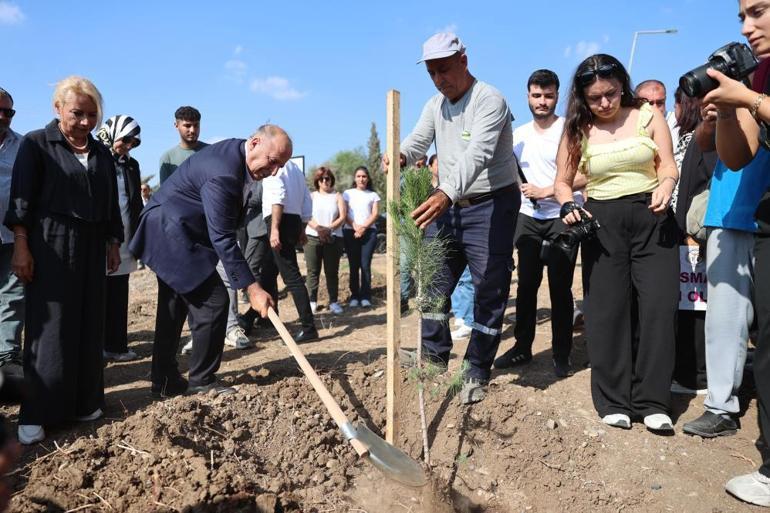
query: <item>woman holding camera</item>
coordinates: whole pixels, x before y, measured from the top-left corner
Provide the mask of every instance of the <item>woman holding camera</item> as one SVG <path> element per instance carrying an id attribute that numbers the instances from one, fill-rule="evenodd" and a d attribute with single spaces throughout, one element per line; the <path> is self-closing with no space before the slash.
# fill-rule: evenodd
<path id="1" fill-rule="evenodd" d="M 675 317 L 678 303 L 678 232 L 669 204 L 678 176 L 674 160 L 670 132 L 662 115 L 643 100 L 634 97 L 627 72 L 618 60 L 609 55 L 598 54 L 585 59 L 578 67 L 572 81 L 565 127 L 557 156 L 556 199 L 562 204 L 561 217 L 565 223 L 575 226 L 591 215 L 601 226 L 594 238 L 582 242 L 582 255 L 588 351 L 592 367 L 592 395 L 595 408 L 605 424 L 630 429 L 632 418 L 641 418 L 651 431 L 672 432 L 673 424 L 668 414 L 670 407 L 670 383 L 674 360 Z M 587 177 L 585 211 L 573 202 L 572 185 L 578 171 Z"/>
<path id="2" fill-rule="evenodd" d="M 770 91 L 770 10 L 763 4 L 748 0 L 739 0 L 739 17 L 742 21 L 742 33 L 748 40 L 755 55 L 761 62 L 754 74 L 751 88 L 712 69 L 707 71 L 708 75 L 718 82 L 718 87 L 707 94 L 703 99 L 703 104 L 717 106 L 716 146 L 719 157 L 730 168 L 736 170 L 751 162 L 761 146 L 770 147 L 767 130 L 760 130 L 760 124 L 766 129 L 770 120 L 770 102 L 766 96 Z M 760 428 L 764 440 L 770 440 L 770 191 L 766 191 L 755 213 L 757 227 L 754 250 L 755 309 L 759 328 L 753 366 L 758 400 Z M 726 486 L 727 491 L 742 500 L 756 505 L 770 506 L 770 459 L 766 456 L 758 471 L 731 479 Z"/>

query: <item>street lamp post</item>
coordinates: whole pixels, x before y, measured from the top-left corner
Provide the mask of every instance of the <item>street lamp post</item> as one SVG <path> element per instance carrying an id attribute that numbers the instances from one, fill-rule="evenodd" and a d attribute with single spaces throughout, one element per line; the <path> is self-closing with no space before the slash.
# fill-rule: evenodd
<path id="1" fill-rule="evenodd" d="M 654 30 L 646 30 L 638 31 L 634 32 L 634 34 L 630 56 L 628 66 L 628 72 L 630 76 L 631 74 L 638 36 L 641 35 L 666 34 L 674 34 L 678 32 L 678 30 L 674 28 L 670 29 Z"/>

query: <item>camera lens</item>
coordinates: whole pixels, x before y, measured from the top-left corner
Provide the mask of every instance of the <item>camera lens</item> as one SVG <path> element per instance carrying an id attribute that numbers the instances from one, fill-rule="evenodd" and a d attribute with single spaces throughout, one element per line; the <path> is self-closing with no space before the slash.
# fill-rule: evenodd
<path id="1" fill-rule="evenodd" d="M 718 83 L 706 74 L 706 70 L 713 67 L 718 70 L 718 67 L 711 63 L 707 63 L 690 71 L 682 76 L 679 81 L 679 84 L 685 94 L 690 97 L 702 97 L 710 91 L 717 87 Z"/>

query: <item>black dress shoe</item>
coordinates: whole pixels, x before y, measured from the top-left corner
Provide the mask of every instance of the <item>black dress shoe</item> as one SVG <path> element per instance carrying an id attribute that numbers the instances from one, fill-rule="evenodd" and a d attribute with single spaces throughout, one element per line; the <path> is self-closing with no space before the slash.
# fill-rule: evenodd
<path id="1" fill-rule="evenodd" d="M 556 377 L 561 378 L 565 378 L 573 375 L 573 373 L 569 360 L 565 362 L 553 359 L 554 372 Z"/>
<path id="2" fill-rule="evenodd" d="M 686 434 L 697 435 L 706 438 L 712 438 L 720 436 L 728 436 L 736 434 L 738 429 L 738 423 L 733 419 L 714 413 L 710 411 L 706 411 L 703 415 L 696 419 L 684 424 L 682 429 Z"/>
<path id="3" fill-rule="evenodd" d="M 157 399 L 168 398 L 184 394 L 188 388 L 188 381 L 180 375 L 170 376 L 166 378 L 161 382 L 153 382 L 151 388 L 151 395 Z"/>
<path id="4" fill-rule="evenodd" d="M 319 334 L 315 328 L 304 330 L 300 331 L 294 338 L 297 343 L 307 342 L 319 339 Z"/>
<path id="5" fill-rule="evenodd" d="M 216 381 L 215 381 L 207 385 L 190 386 L 187 390 L 187 395 L 200 394 L 208 394 L 213 390 L 215 395 L 229 395 L 237 393 L 234 388 L 228 386 L 222 385 Z"/>

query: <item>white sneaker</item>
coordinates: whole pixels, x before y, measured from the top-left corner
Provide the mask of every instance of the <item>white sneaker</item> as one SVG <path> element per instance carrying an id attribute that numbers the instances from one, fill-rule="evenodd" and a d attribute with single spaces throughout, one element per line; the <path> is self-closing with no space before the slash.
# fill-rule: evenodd
<path id="1" fill-rule="evenodd" d="M 329 305 L 329 308 L 332 313 L 336 315 L 343 313 L 343 309 L 338 303 L 334 302 Z"/>
<path id="2" fill-rule="evenodd" d="M 472 328 L 464 324 L 455 330 L 450 333 L 452 340 L 457 340 L 465 338 L 470 336 L 472 332 Z"/>
<path id="3" fill-rule="evenodd" d="M 369 299 L 364 299 L 362 300 L 361 301 L 361 307 L 371 307 L 372 305 L 372 304 Z"/>
<path id="4" fill-rule="evenodd" d="M 733 478 L 728 481 L 725 487 L 726 491 L 739 499 L 748 503 L 766 507 L 770 506 L 770 478 L 766 477 L 756 470 L 754 473 L 738 476 Z"/>
<path id="5" fill-rule="evenodd" d="M 228 332 L 225 338 L 225 345 L 239 349 L 245 349 L 250 347 L 251 343 L 245 334 L 244 330 L 238 326 L 235 326 Z"/>
<path id="6" fill-rule="evenodd" d="M 131 350 L 128 350 L 124 353 L 119 353 L 113 352 L 103 351 L 103 359 L 108 360 L 119 362 L 123 362 L 132 361 L 140 358 L 139 357 L 138 354 Z"/>
<path id="7" fill-rule="evenodd" d="M 464 320 L 464 319 L 459 317 L 455 317 L 453 323 L 454 321 L 454 326 L 455 328 L 459 328 L 465 325 Z"/>
<path id="8" fill-rule="evenodd" d="M 191 336 L 186 344 L 185 344 L 181 350 L 181 354 L 185 355 L 190 354 L 192 353 L 193 347 L 193 341 Z"/>
<path id="9" fill-rule="evenodd" d="M 20 443 L 24 445 L 30 445 L 43 440 L 45 436 L 44 428 L 40 425 L 18 425 L 17 436 Z"/>
<path id="10" fill-rule="evenodd" d="M 76 420 L 80 422 L 87 422 L 96 420 L 102 417 L 104 412 L 100 409 L 96 409 L 95 411 L 90 414 L 84 416 L 76 417 Z"/>
<path id="11" fill-rule="evenodd" d="M 674 430 L 672 421 L 668 415 L 660 413 L 644 416 L 644 424 L 650 431 L 673 432 Z"/>
<path id="12" fill-rule="evenodd" d="M 317 302 L 311 301 L 310 304 L 310 308 L 312 313 L 315 314 L 317 313 Z"/>
<path id="13" fill-rule="evenodd" d="M 356 299 L 351 299 L 348 304 L 349 304 L 350 307 L 359 307 L 360 304 L 358 300 Z"/>
<path id="14" fill-rule="evenodd" d="M 629 416 L 624 414 L 610 414 L 602 417 L 602 422 L 607 425 L 615 427 L 619 427 L 625 429 L 631 429 L 631 422 Z"/>

